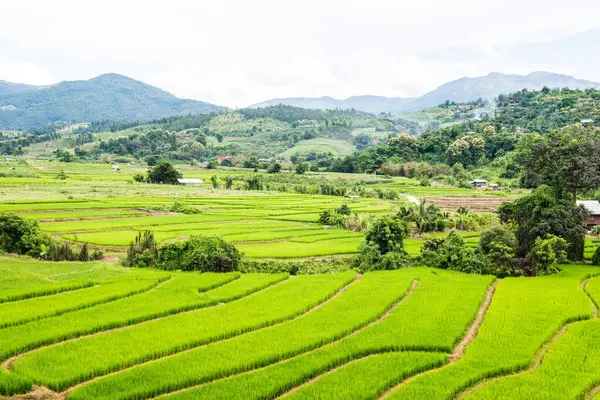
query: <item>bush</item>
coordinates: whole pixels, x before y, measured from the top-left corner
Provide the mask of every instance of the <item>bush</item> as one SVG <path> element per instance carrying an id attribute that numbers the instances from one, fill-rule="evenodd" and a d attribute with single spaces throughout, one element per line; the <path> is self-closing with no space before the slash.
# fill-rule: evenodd
<path id="1" fill-rule="evenodd" d="M 47 246 L 50 242 L 50 238 L 40 230 L 39 225 L 37 221 L 30 221 L 10 213 L 0 213 L 0 249 L 9 253 L 26 254 L 37 258 L 42 253 L 42 245 Z"/>
<path id="2" fill-rule="evenodd" d="M 146 177 L 142 174 L 137 174 L 133 175 L 133 180 L 136 182 L 142 183 L 146 181 Z"/>
<path id="3" fill-rule="evenodd" d="M 158 257 L 158 249 L 153 232 L 147 230 L 143 232 L 139 232 L 135 239 L 130 245 L 128 249 L 126 258 L 122 262 L 125 267 L 153 267 Z"/>
<path id="4" fill-rule="evenodd" d="M 544 239 L 537 237 L 534 243 L 530 255 L 533 275 L 546 275 L 556 273 L 560 271 L 557 267 L 557 263 L 564 263 L 567 259 L 567 252 L 568 244 L 566 240 L 557 236 L 549 234 Z"/>
<path id="5" fill-rule="evenodd" d="M 305 173 L 309 168 L 307 163 L 301 163 L 297 165 L 296 164 L 295 172 L 300 175 Z"/>
<path id="6" fill-rule="evenodd" d="M 269 167 L 267 172 L 270 173 L 278 173 L 280 172 L 282 167 L 280 163 L 276 162 L 272 164 Z"/>
<path id="7" fill-rule="evenodd" d="M 343 204 L 338 210 L 337 208 L 337 213 L 341 215 L 347 215 L 347 216 L 351 215 L 351 211 L 347 204 Z"/>
<path id="8" fill-rule="evenodd" d="M 178 179 L 182 177 L 182 174 L 174 168 L 172 164 L 168 162 L 163 162 L 150 169 L 148 173 L 147 181 L 151 183 L 170 184 L 178 184 Z"/>
<path id="9" fill-rule="evenodd" d="M 371 228 L 367 233 L 365 239 L 367 244 L 370 246 L 376 245 L 382 254 L 397 250 L 403 250 L 403 241 L 406 235 L 406 227 L 401 220 L 394 216 L 389 215 L 387 216 L 383 216 L 377 219 Z"/>
<path id="10" fill-rule="evenodd" d="M 241 254 L 235 247 L 218 236 L 210 235 L 191 236 L 187 241 L 170 244 L 165 246 L 160 249 L 156 265 L 158 269 L 173 270 L 179 269 L 185 271 L 218 272 L 227 272 L 238 270 L 241 258 Z"/>
<path id="11" fill-rule="evenodd" d="M 483 255 L 476 254 L 473 250 L 467 247 L 463 238 L 454 231 L 451 231 L 447 237 L 441 242 L 438 240 L 428 240 L 427 246 L 424 245 L 421 251 L 421 261 L 424 265 L 437 268 L 453 270 L 468 273 L 485 274 L 490 272 L 490 264 L 488 259 Z"/>
<path id="12" fill-rule="evenodd" d="M 48 246 L 42 244 L 42 250 L 40 257 L 46 260 L 55 261 L 81 261 L 83 262 L 99 260 L 103 258 L 103 251 L 96 250 L 90 254 L 87 243 L 84 243 L 77 251 L 77 248 L 66 242 L 52 240 Z"/>
<path id="13" fill-rule="evenodd" d="M 600 265 L 600 246 L 598 247 L 597 247 L 592 258 L 592 264 L 595 265 Z"/>
<path id="14" fill-rule="evenodd" d="M 398 249 L 386 253 L 382 253 L 377 245 L 367 243 L 366 241 L 361 244 L 361 251 L 357 256 L 354 263 L 355 268 L 362 272 L 377 270 L 393 270 L 412 266 L 406 252 L 402 249 Z"/>
<path id="15" fill-rule="evenodd" d="M 518 244 L 515 236 L 513 232 L 503 227 L 494 227 L 482 233 L 479 244 L 479 250 L 485 254 L 489 254 L 492 249 L 494 244 L 496 245 L 500 244 L 509 248 L 514 251 Z"/>
<path id="16" fill-rule="evenodd" d="M 351 263 L 348 258 L 334 258 L 328 259 L 304 261 L 282 261 L 278 260 L 266 261 L 261 261 L 245 259 L 240 263 L 239 270 L 244 273 L 281 273 L 286 272 L 293 275 L 328 274 L 349 271 Z"/>
<path id="17" fill-rule="evenodd" d="M 209 169 L 217 169 L 218 167 L 218 162 L 216 160 L 212 160 L 208 162 L 206 168 Z"/>

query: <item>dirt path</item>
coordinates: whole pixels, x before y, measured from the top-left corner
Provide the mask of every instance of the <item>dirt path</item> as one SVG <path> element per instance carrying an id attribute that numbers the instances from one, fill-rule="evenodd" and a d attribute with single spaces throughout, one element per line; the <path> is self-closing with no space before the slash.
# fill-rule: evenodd
<path id="1" fill-rule="evenodd" d="M 465 399 L 476 391 L 498 380 L 512 376 L 516 376 L 533 372 L 541 366 L 549 350 L 568 330 L 569 325 L 582 321 L 574 321 L 564 325 L 545 343 L 544 343 L 536 353 L 530 366 L 526 369 L 516 373 L 484 380 L 460 393 L 455 397 L 458 399 Z M 592 319 L 598 318 L 598 307 L 593 299 L 586 290 L 586 286 L 591 278 L 587 278 L 581 282 L 580 289 L 588 296 L 593 307 Z M 600 386 L 592 389 L 588 394 L 595 390 L 600 391 Z"/>
<path id="2" fill-rule="evenodd" d="M 491 303 L 499 280 L 495 280 L 487 291 L 483 301 L 478 310 L 475 318 L 469 327 L 464 337 L 455 347 L 453 353 L 449 358 L 449 363 L 437 368 L 426 371 L 420 374 L 415 375 L 403 381 L 389 389 L 380 396 L 379 399 L 383 399 L 388 397 L 401 387 L 409 383 L 415 379 L 425 374 L 431 373 L 454 363 L 460 359 L 463 356 L 467 346 L 476 338 L 479 328 L 483 321 Z"/>
<path id="3" fill-rule="evenodd" d="M 453 354 L 449 358 L 450 363 L 454 363 L 459 359 L 463 357 L 467 346 L 474 340 L 489 308 L 499 280 L 495 280 L 488 290 L 483 302 L 479 308 L 475 319 L 470 326 L 466 334 L 460 342 L 455 346 Z"/>
<path id="4" fill-rule="evenodd" d="M 69 393 L 82 386 L 101 379 L 118 374 L 130 369 L 143 365 L 151 364 L 152 363 L 184 354 L 194 350 L 202 346 L 221 341 L 226 340 L 246 334 L 255 332 L 288 322 L 309 314 L 329 303 L 338 297 L 348 289 L 352 285 L 356 283 L 363 277 L 359 273 L 356 278 L 351 282 L 345 285 L 332 296 L 308 310 L 291 318 L 280 321 L 273 324 L 255 329 L 251 329 L 247 331 L 243 331 L 237 334 L 200 344 L 181 351 L 177 351 L 163 356 L 157 355 L 157 358 L 152 359 L 135 364 L 115 371 L 107 374 L 95 377 L 85 381 L 83 381 L 67 389 L 60 394 L 66 397 Z M 224 303 L 219 303 L 213 307 L 215 307 L 224 305 Z M 260 290 L 251 294 L 252 295 L 261 291 Z M 155 320 L 145 321 L 150 322 Z M 272 287 L 273 285 L 267 286 Z"/>
<path id="5" fill-rule="evenodd" d="M 420 205 L 420 201 L 417 197 L 403 193 L 400 194 L 408 199 L 408 200 L 416 205 Z"/>

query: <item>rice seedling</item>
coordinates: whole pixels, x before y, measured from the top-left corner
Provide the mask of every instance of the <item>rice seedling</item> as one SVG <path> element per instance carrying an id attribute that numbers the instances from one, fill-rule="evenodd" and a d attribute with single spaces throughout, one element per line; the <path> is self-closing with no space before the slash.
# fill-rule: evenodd
<path id="1" fill-rule="evenodd" d="M 146 398 L 269 364 L 310 350 L 349 334 L 379 317 L 407 292 L 412 281 L 412 275 L 403 270 L 393 272 L 373 272 L 365 274 L 360 281 L 349 287 L 338 297 L 313 312 L 288 322 L 224 341 L 214 343 L 179 354 L 125 370 L 120 373 L 96 380 L 78 388 L 69 395 L 71 399 L 90 398 Z"/>
<path id="2" fill-rule="evenodd" d="M 389 398 L 449 398 L 485 378 L 509 374 L 526 368 L 532 361 L 537 350 L 559 330 L 561 326 L 568 322 L 589 318 L 593 309 L 588 298 L 579 287 L 581 281 L 592 273 L 597 273 L 598 269 L 587 267 L 566 267 L 562 273 L 553 276 L 539 277 L 532 280 L 524 278 L 505 278 L 498 284 L 494 298 L 476 338 L 467 348 L 464 356 L 455 363 L 432 372 L 417 377 L 398 388 Z"/>
<path id="3" fill-rule="evenodd" d="M 301 276 L 270 288 L 256 295 L 243 298 L 224 306 L 184 313 L 113 332 L 109 335 L 99 335 L 68 342 L 34 352 L 18 359 L 13 366 L 15 372 L 28 376 L 53 388 L 64 388 L 71 384 L 145 361 L 181 351 L 271 325 L 299 315 L 323 301 L 354 278 L 354 273 L 350 272 L 331 276 Z M 294 302 L 285 301 L 291 298 L 296 298 Z M 178 328 L 173 336 L 173 326 Z M 169 337 L 168 342 L 163 339 Z"/>
<path id="4" fill-rule="evenodd" d="M 357 333 L 316 349 L 262 368 L 219 380 L 178 392 L 172 397 L 195 398 L 238 398 L 250 399 L 273 398 L 318 376 L 344 364 L 371 355 L 409 350 L 431 351 L 436 360 L 446 361 L 447 357 L 438 352 L 452 352 L 452 345 L 459 340 L 470 323 L 482 299 L 486 288 L 492 281 L 492 277 L 480 277 L 476 280 L 459 273 L 416 268 L 402 272 L 420 281 L 412 294 L 406 298 L 385 318 Z M 391 373 L 384 368 L 379 375 L 389 377 Z M 422 366 L 432 368 L 441 365 L 437 362 Z M 397 378 L 401 378 L 406 374 L 398 373 Z"/>

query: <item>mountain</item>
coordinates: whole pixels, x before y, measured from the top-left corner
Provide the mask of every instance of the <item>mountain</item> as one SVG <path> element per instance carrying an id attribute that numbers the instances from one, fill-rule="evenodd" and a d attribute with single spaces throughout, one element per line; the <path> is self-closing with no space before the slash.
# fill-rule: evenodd
<path id="1" fill-rule="evenodd" d="M 122 75 L 114 74 L 105 74 L 89 80 L 81 81 L 67 81 L 44 87 L 39 87 L 1 82 L 0 87 L 0 129 L 19 129 L 24 130 L 54 122 L 87 122 L 103 120 L 147 120 L 191 113 L 207 113 L 224 109 L 221 107 L 200 101 L 181 99 L 165 91 Z"/>
<path id="2" fill-rule="evenodd" d="M 574 89 L 600 88 L 600 83 L 578 79 L 570 76 L 546 72 L 534 72 L 527 75 L 511 75 L 494 72 L 485 76 L 473 78 L 465 77 L 442 85 L 436 89 L 420 97 L 408 98 L 373 96 L 356 96 L 341 100 L 329 97 L 311 98 L 284 98 L 269 100 L 255 105 L 252 107 L 263 107 L 278 104 L 283 104 L 308 108 L 331 109 L 340 108 L 344 109 L 352 108 L 373 113 L 387 112 L 395 114 L 402 114 L 438 105 L 447 100 L 462 103 L 473 101 L 479 98 L 491 100 L 501 94 L 512 93 L 523 89 L 538 90 L 546 86 L 550 88 L 558 88 L 567 87 Z"/>
<path id="3" fill-rule="evenodd" d="M 13 83 L 1 80 L 0 81 L 0 96 L 4 96 L 13 94 L 29 90 L 38 88 L 37 86 L 18 83 Z"/>

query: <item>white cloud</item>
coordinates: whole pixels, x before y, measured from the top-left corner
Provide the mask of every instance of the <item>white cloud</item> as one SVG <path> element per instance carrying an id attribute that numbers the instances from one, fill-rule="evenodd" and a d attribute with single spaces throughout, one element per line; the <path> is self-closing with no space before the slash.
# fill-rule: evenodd
<path id="1" fill-rule="evenodd" d="M 274 97 L 331 95 L 337 97 L 365 94 L 396 96 L 417 96 L 449 80 L 496 71 L 526 73 L 538 68 L 552 69 L 548 62 L 520 59 L 497 51 L 500 46 L 552 39 L 600 27 L 600 22 L 586 17 L 600 13 L 600 3 L 596 0 L 549 1 L 527 0 L 432 0 L 419 2 L 404 0 L 306 0 L 301 2 L 224 0 L 218 1 L 172 0 L 168 2 L 132 0 L 54 0 L 20 0 L 0 3 L 0 50 L 0 79 L 40 84 L 61 80 L 85 79 L 107 72 L 117 72 L 154 84 L 177 95 L 233 106 L 243 106 Z M 568 67 L 561 64 L 561 69 L 576 72 L 591 70 L 583 67 L 585 60 L 572 59 Z M 600 80 L 599 72 L 587 78 Z"/>

